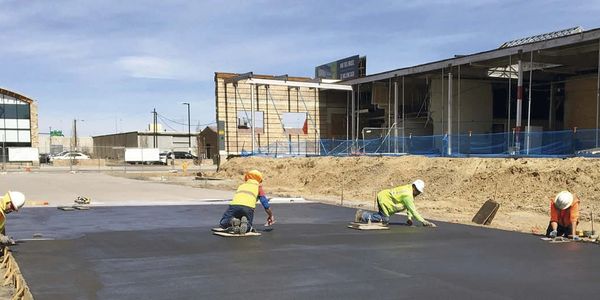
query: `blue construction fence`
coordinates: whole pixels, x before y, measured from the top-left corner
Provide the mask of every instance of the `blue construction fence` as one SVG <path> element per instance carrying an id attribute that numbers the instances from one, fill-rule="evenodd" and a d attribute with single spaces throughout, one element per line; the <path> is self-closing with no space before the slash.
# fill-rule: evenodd
<path id="1" fill-rule="evenodd" d="M 369 155 L 391 156 L 400 155 L 419 155 L 445 157 L 571 157 L 575 156 L 600 157 L 599 139 L 600 131 L 595 129 L 578 129 L 574 130 L 536 132 L 473 134 L 464 134 L 448 136 L 444 135 L 394 137 L 390 136 L 376 139 L 353 140 L 329 139 L 293 141 L 279 141 L 258 149 L 254 153 L 244 151 L 241 155 L 290 156 L 336 156 Z M 448 145 L 450 141 L 450 152 Z"/>

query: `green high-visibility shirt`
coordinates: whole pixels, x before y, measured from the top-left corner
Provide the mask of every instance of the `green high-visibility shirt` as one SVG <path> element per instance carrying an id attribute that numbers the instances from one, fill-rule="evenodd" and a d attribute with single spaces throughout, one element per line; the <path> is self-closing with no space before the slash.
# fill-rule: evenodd
<path id="1" fill-rule="evenodd" d="M 420 222 L 425 221 L 415 208 L 413 195 L 412 184 L 400 186 L 393 188 L 380 191 L 377 195 L 378 202 L 384 215 L 389 216 L 398 212 L 406 211 L 409 220 L 412 220 L 413 217 Z"/>

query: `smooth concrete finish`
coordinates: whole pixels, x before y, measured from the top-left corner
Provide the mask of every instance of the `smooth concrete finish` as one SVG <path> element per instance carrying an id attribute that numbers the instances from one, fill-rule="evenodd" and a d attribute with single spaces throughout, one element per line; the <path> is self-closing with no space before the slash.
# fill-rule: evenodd
<path id="1" fill-rule="evenodd" d="M 214 236 L 210 229 L 216 225 L 226 205 L 132 207 L 105 207 L 84 211 L 65 212 L 52 208 L 30 208 L 9 217 L 9 230 L 18 239 L 31 238 L 35 232 L 57 240 L 28 241 L 12 248 L 35 299 L 338 299 L 596 299 L 599 291 L 597 281 L 600 268 L 597 245 L 580 243 L 550 244 L 530 235 L 452 224 L 438 223 L 438 228 L 409 227 L 396 224 L 383 231 L 361 231 L 345 228 L 355 210 L 318 204 L 274 204 L 273 209 L 278 219 L 272 230 L 254 238 L 230 239 Z M 263 209 L 257 209 L 256 224 L 263 224 L 266 217 Z M 401 217 L 393 217 L 392 222 L 401 222 Z"/>
<path id="2" fill-rule="evenodd" d="M 230 199 L 235 191 L 221 191 L 196 188 L 185 186 L 116 177 L 100 173 L 78 173 L 74 174 L 66 173 L 8 173 L 0 176 L 0 194 L 10 190 L 22 191 L 26 196 L 28 201 L 39 202 L 47 201 L 49 206 L 72 205 L 77 196 L 91 197 L 93 205 L 127 206 L 136 205 L 163 205 L 196 204 L 207 200 L 224 199 Z"/>

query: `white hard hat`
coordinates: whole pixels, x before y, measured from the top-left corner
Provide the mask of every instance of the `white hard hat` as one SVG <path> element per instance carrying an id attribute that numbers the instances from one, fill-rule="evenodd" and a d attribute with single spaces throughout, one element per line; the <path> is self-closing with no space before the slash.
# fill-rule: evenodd
<path id="1" fill-rule="evenodd" d="M 573 194 L 567 191 L 562 191 L 555 197 L 554 201 L 555 207 L 561 210 L 563 210 L 568 208 L 572 205 L 573 199 Z"/>
<path id="2" fill-rule="evenodd" d="M 8 194 L 13 207 L 18 211 L 18 209 L 22 207 L 25 203 L 25 196 L 23 193 L 16 191 L 9 191 Z"/>
<path id="3" fill-rule="evenodd" d="M 423 180 L 419 179 L 417 179 L 412 183 L 415 187 L 420 193 L 423 193 L 424 191 L 425 184 Z"/>

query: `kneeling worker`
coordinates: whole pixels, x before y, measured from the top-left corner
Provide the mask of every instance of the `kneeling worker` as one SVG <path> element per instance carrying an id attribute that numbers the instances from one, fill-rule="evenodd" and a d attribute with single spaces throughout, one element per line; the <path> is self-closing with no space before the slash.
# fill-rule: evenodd
<path id="1" fill-rule="evenodd" d="M 386 227 L 389 223 L 390 216 L 398 212 L 406 211 L 408 219 L 407 224 L 411 226 L 413 217 L 418 221 L 422 223 L 423 226 L 436 227 L 435 224 L 424 219 L 418 212 L 414 204 L 414 198 L 422 193 L 423 193 L 425 184 L 422 180 L 418 179 L 411 184 L 400 186 L 394 188 L 381 191 L 377 194 L 377 200 L 379 211 L 375 213 L 372 213 L 358 209 L 355 215 L 355 222 L 367 222 L 369 219 L 373 222 L 382 222 Z"/>
<path id="2" fill-rule="evenodd" d="M 561 191 L 554 199 L 550 201 L 550 222 L 546 234 L 547 237 L 553 238 L 565 236 L 571 236 L 575 240 L 580 240 L 576 233 L 578 223 L 579 211 L 579 206 L 580 200 L 570 192 L 566 191 Z"/>
<path id="3" fill-rule="evenodd" d="M 18 211 L 25 203 L 25 197 L 22 193 L 15 191 L 10 191 L 1 198 L 0 203 L 0 244 L 5 245 L 11 245 L 15 243 L 11 238 L 5 235 L 6 214 L 10 213 L 14 211 Z"/>
<path id="4" fill-rule="evenodd" d="M 238 187 L 234 196 L 223 216 L 220 222 L 220 227 L 227 230 L 232 233 L 239 234 L 243 234 L 252 230 L 253 220 L 257 199 L 260 201 L 268 216 L 267 221 L 267 225 L 274 224 L 274 218 L 268 201 L 261 185 L 264 176 L 257 170 L 251 170 L 245 174 L 244 183 Z"/>

